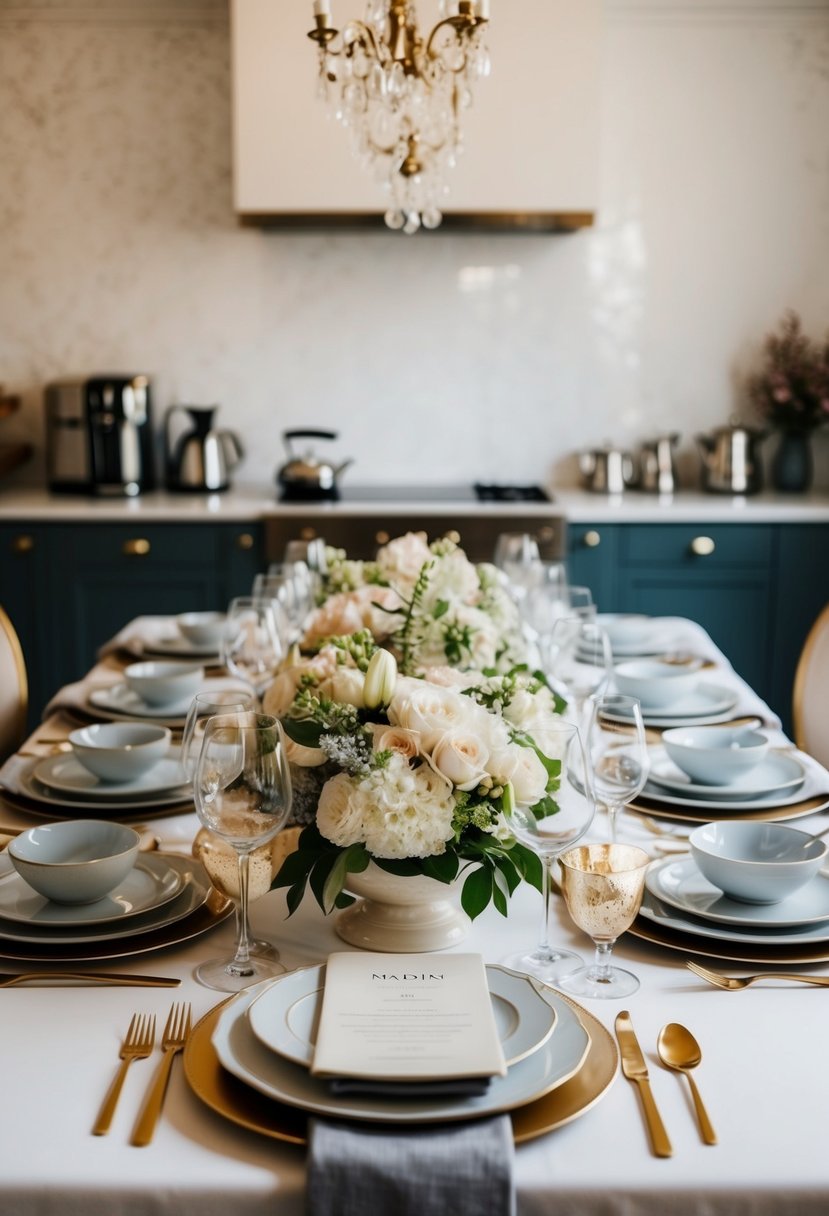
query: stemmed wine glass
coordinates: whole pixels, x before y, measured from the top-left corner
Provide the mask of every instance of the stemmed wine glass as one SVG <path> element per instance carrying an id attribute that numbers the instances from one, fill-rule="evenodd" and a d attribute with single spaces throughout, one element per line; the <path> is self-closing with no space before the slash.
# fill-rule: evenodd
<path id="1" fill-rule="evenodd" d="M 594 618 L 581 614 L 559 617 L 553 625 L 551 631 L 540 639 L 541 657 L 546 669 L 567 700 L 572 700 L 576 716 L 578 722 L 587 698 L 604 690 L 609 684 L 612 671 L 612 652 L 607 634 Z"/>
<path id="2" fill-rule="evenodd" d="M 288 819 L 292 798 L 290 772 L 285 753 L 283 731 L 277 719 L 251 710 L 211 717 L 206 724 L 194 780 L 195 809 L 202 824 L 237 852 L 240 912 L 237 921 L 237 941 L 233 959 L 214 959 L 197 967 L 196 978 L 208 987 L 234 992 L 285 970 L 277 961 L 252 955 L 248 931 L 249 857 L 256 848 L 272 840 Z"/>
<path id="3" fill-rule="evenodd" d="M 633 922 L 641 906 L 646 871 L 652 859 L 639 847 L 614 843 L 602 843 L 579 846 L 560 857 L 561 886 L 568 912 L 577 926 L 589 934 L 595 946 L 595 962 L 564 977 L 559 986 L 566 992 L 577 996 L 601 999 L 628 997 L 639 988 L 639 981 L 635 974 L 610 965 L 611 953 L 616 940 Z"/>
<path id="4" fill-rule="evenodd" d="M 588 753 L 593 773 L 593 784 L 597 800 L 605 805 L 608 813 L 611 840 L 616 841 L 617 821 L 620 810 L 644 788 L 650 769 L 650 762 L 640 704 L 636 698 L 614 694 L 593 696 L 585 713 L 589 716 L 586 731 Z"/>
<path id="5" fill-rule="evenodd" d="M 257 695 L 261 695 L 276 673 L 280 663 L 286 656 L 290 641 L 285 631 L 285 617 L 279 616 L 272 600 L 263 596 L 233 598 L 228 611 L 228 622 L 222 645 L 222 660 L 228 670 L 253 688 Z"/>
<path id="6" fill-rule="evenodd" d="M 557 858 L 583 836 L 593 820 L 595 808 L 586 756 L 578 728 L 574 723 L 560 720 L 544 728 L 542 746 L 545 756 L 560 763 L 559 785 L 537 811 L 518 805 L 508 797 L 504 800 L 505 819 L 515 838 L 539 856 L 542 866 L 543 916 L 539 944 L 534 951 L 513 954 L 504 960 L 505 965 L 532 975 L 546 982 L 557 982 L 560 977 L 573 971 L 583 962 L 580 956 L 569 950 L 552 946 L 549 940 L 552 868 Z"/>

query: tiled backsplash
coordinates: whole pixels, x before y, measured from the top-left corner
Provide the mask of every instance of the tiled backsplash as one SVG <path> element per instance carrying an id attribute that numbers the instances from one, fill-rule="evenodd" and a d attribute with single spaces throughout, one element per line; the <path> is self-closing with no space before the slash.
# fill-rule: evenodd
<path id="1" fill-rule="evenodd" d="M 573 451 L 610 440 L 630 447 L 666 428 L 683 433 L 680 467 L 688 484 L 699 480 L 693 435 L 745 410 L 743 384 L 763 338 L 787 307 L 796 307 L 815 336 L 829 328 L 829 158 L 829 8 L 806 3 L 610 3 L 603 99 L 601 186 L 596 228 L 566 237 L 515 235 L 261 232 L 239 228 L 231 209 L 229 35 L 223 3 L 113 0 L 93 6 L 56 0 L 39 4 L 0 3 L 0 315 L 0 382 L 25 397 L 23 415 L 4 424 L 3 438 L 31 438 L 42 448 L 41 388 L 52 377 L 101 371 L 148 371 L 154 378 L 158 419 L 172 401 L 221 404 L 220 421 L 242 432 L 249 452 L 238 479 L 267 480 L 284 458 L 279 433 L 289 426 L 316 425 L 341 431 L 338 454 L 355 456 L 354 481 L 578 480 Z M 829 457 L 821 443 L 818 483 L 829 484 Z M 309 97 L 296 103 L 314 105 L 314 64 L 309 57 Z"/>

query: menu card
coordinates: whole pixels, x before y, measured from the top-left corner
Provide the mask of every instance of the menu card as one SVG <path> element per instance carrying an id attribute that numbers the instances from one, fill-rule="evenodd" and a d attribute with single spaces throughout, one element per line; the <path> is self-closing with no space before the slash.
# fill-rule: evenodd
<path id="1" fill-rule="evenodd" d="M 392 954 L 344 952 L 329 956 L 319 1027 L 311 1071 L 316 1075 L 407 1081 L 506 1075 L 506 1065 L 495 1024 L 483 960 L 478 954 Z"/>

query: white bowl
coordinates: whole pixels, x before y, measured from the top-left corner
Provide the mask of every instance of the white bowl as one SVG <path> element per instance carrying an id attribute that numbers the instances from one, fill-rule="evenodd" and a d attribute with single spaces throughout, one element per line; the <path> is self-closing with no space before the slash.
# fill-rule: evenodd
<path id="1" fill-rule="evenodd" d="M 218 649 L 222 642 L 227 624 L 227 617 L 225 613 L 219 612 L 192 612 L 179 615 L 175 617 L 176 626 L 183 637 L 193 645 L 199 647 L 207 647 L 214 646 Z"/>
<path id="2" fill-rule="evenodd" d="M 124 671 L 124 677 L 131 690 L 150 705 L 159 706 L 188 701 L 200 688 L 204 681 L 204 668 L 190 663 L 170 661 L 146 661 L 127 666 Z"/>
<path id="3" fill-rule="evenodd" d="M 704 877 L 731 898 L 753 904 L 771 904 L 785 899 L 814 877 L 824 862 L 827 852 L 826 843 L 794 828 L 778 824 L 753 821 L 720 821 L 702 825 L 691 832 L 689 839 L 693 857 Z"/>
<path id="4" fill-rule="evenodd" d="M 134 866 L 140 841 L 138 833 L 126 825 L 98 820 L 67 820 L 30 829 L 11 841 L 8 852 L 13 865 L 22 878 L 40 894 L 55 902 L 70 904 L 92 903 L 104 897 L 121 883 Z"/>
<path id="5" fill-rule="evenodd" d="M 699 666 L 693 667 L 669 663 L 656 659 L 637 659 L 614 667 L 616 685 L 621 694 L 638 698 L 643 709 L 650 710 L 668 707 L 694 691 L 699 683 Z"/>
<path id="6" fill-rule="evenodd" d="M 671 760 L 696 783 L 717 786 L 727 785 L 757 766 L 768 755 L 769 739 L 758 731 L 746 727 L 702 726 L 698 727 L 681 727 L 667 730 L 662 733 L 662 742 Z"/>
<path id="7" fill-rule="evenodd" d="M 167 755 L 172 737 L 170 730 L 162 726 L 136 722 L 110 723 L 89 725 L 71 732 L 69 738 L 75 758 L 96 777 L 108 782 L 127 782 L 147 772 Z"/>
<path id="8" fill-rule="evenodd" d="M 605 631 L 611 643 L 611 647 L 628 647 L 643 644 L 648 638 L 651 627 L 651 618 L 644 614 L 600 614 L 597 621 Z"/>

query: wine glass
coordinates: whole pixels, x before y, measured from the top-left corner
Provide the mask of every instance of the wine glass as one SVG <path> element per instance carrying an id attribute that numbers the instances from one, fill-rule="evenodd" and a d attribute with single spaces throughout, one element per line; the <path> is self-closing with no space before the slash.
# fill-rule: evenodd
<path id="1" fill-rule="evenodd" d="M 504 532 L 497 536 L 494 552 L 493 563 L 506 572 L 507 564 L 513 564 L 521 566 L 530 566 L 539 560 L 540 556 L 539 549 L 536 539 L 528 533 L 512 532 Z"/>
<path id="2" fill-rule="evenodd" d="M 187 782 L 193 781 L 206 723 L 209 718 L 217 715 L 255 709 L 256 701 L 254 694 L 240 689 L 197 693 L 194 697 L 189 707 L 185 720 L 180 751 L 180 761 Z"/>
<path id="3" fill-rule="evenodd" d="M 580 956 L 569 950 L 552 946 L 549 940 L 550 900 L 552 868 L 558 856 L 569 848 L 584 835 L 593 820 L 595 809 L 586 756 L 578 728 L 574 723 L 557 720 L 544 728 L 539 745 L 550 760 L 560 762 L 559 787 L 536 809 L 520 806 L 509 796 L 510 786 L 504 801 L 505 820 L 516 839 L 538 855 L 542 864 L 543 914 L 539 944 L 534 951 L 516 953 L 504 960 L 505 965 L 532 975 L 546 982 L 557 982 L 560 977 L 571 972 L 582 963 Z"/>
<path id="4" fill-rule="evenodd" d="M 253 598 L 264 598 L 272 602 L 278 631 L 281 636 L 292 641 L 301 636 L 303 623 L 312 603 L 308 591 L 307 584 L 303 584 L 292 571 L 286 570 L 280 573 L 260 573 L 255 576 L 252 588 Z"/>
<path id="5" fill-rule="evenodd" d="M 616 841 L 618 815 L 624 805 L 632 800 L 644 787 L 650 770 L 650 762 L 640 704 L 636 698 L 614 694 L 593 696 L 585 710 L 588 720 L 586 736 L 596 798 L 605 805 L 609 818 L 611 841 Z"/>
<path id="6" fill-rule="evenodd" d="M 250 596 L 232 599 L 228 612 L 228 622 L 222 645 L 222 659 L 228 670 L 253 688 L 257 695 L 261 695 L 276 673 L 280 663 L 286 656 L 289 643 L 286 634 L 282 631 L 273 602 L 266 597 Z"/>
<path id="7" fill-rule="evenodd" d="M 639 980 L 634 974 L 611 965 L 611 953 L 616 940 L 633 922 L 641 906 L 646 871 L 651 859 L 645 851 L 635 846 L 613 843 L 602 843 L 579 846 L 560 857 L 561 888 L 569 914 L 576 925 L 590 936 L 595 946 L 594 962 L 564 977 L 559 986 L 569 994 L 588 998 L 609 999 L 629 996 L 639 989 Z"/>
<path id="8" fill-rule="evenodd" d="M 201 824 L 232 847 L 237 853 L 239 905 L 236 948 L 232 959 L 213 959 L 197 967 L 196 978 L 209 987 L 233 993 L 285 970 L 276 960 L 252 955 L 248 929 L 249 873 L 250 854 L 274 837 L 287 820 L 291 806 L 291 782 L 281 726 L 276 718 L 250 710 L 208 718 L 195 771 L 194 792 L 197 813 Z"/>
<path id="9" fill-rule="evenodd" d="M 554 622 L 551 631 L 540 638 L 539 645 L 544 666 L 567 700 L 572 701 L 578 722 L 587 698 L 604 690 L 609 686 L 612 670 L 612 654 L 610 642 L 604 629 L 591 617 L 580 614 L 561 617 Z"/>

